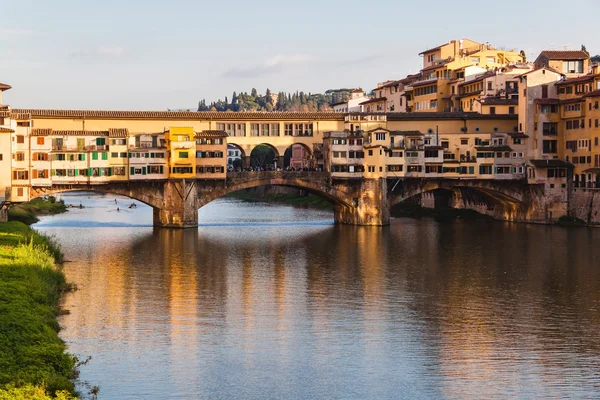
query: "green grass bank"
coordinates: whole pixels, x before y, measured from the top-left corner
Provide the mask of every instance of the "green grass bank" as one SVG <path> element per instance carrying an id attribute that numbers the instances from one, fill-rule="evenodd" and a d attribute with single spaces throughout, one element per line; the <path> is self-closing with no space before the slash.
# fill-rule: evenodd
<path id="1" fill-rule="evenodd" d="M 18 221 L 28 225 L 30 225 L 39 221 L 37 216 L 42 215 L 51 215 L 63 213 L 67 211 L 67 208 L 63 201 L 57 201 L 54 197 L 50 197 L 47 199 L 39 198 L 31 200 L 30 202 L 17 205 L 9 208 L 8 213 L 8 221 Z"/>
<path id="2" fill-rule="evenodd" d="M 58 304 L 61 294 L 70 288 L 58 266 L 63 260 L 63 254 L 55 243 L 48 237 L 36 232 L 20 221 L 0 222 L 0 400 L 9 399 L 44 399 L 49 398 L 74 399 L 75 358 L 66 352 L 66 346 L 58 336 L 59 326 L 56 318 L 58 314 Z"/>

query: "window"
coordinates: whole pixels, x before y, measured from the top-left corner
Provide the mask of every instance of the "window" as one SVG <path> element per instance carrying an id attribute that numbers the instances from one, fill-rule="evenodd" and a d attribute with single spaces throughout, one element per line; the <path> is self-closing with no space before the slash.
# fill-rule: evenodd
<path id="1" fill-rule="evenodd" d="M 552 135 L 556 135 L 558 132 L 558 123 L 552 122 L 544 122 L 543 125 L 543 134 Z"/>
<path id="2" fill-rule="evenodd" d="M 187 152 L 179 152 L 178 155 L 179 158 L 187 158 L 189 157 L 189 153 Z"/>
<path id="3" fill-rule="evenodd" d="M 376 134 L 376 140 L 385 140 L 385 136 L 386 136 L 385 132 L 379 132 L 377 133 Z"/>
<path id="4" fill-rule="evenodd" d="M 21 122 L 17 122 L 17 126 L 20 127 L 28 127 L 30 126 L 30 122 L 28 121 L 19 121 Z"/>
<path id="5" fill-rule="evenodd" d="M 563 73 L 583 73 L 583 60 L 576 60 L 574 61 L 563 61 Z"/>
<path id="6" fill-rule="evenodd" d="M 490 108 L 490 114 L 494 115 L 495 113 L 496 115 L 496 107 L 492 106 Z"/>
<path id="7" fill-rule="evenodd" d="M 21 152 L 17 152 L 19 153 L 16 153 L 15 158 L 16 161 L 24 161 L 25 159 L 25 153 Z"/>
<path id="8" fill-rule="evenodd" d="M 468 139 L 461 139 L 461 145 L 468 145 Z"/>
<path id="9" fill-rule="evenodd" d="M 28 171 L 13 171 L 13 179 L 18 180 L 27 180 L 28 178 Z"/>
<path id="10" fill-rule="evenodd" d="M 492 166 L 483 165 L 479 167 L 479 174 L 486 175 L 491 175 L 492 173 Z"/>
<path id="11" fill-rule="evenodd" d="M 449 141 L 445 140 L 444 139 L 441 143 L 442 148 L 447 149 L 449 148 Z"/>
<path id="12" fill-rule="evenodd" d="M 543 143 L 543 153 L 547 154 L 548 153 L 556 153 L 557 151 L 557 140 L 544 140 Z"/>
<path id="13" fill-rule="evenodd" d="M 17 135 L 16 138 L 16 142 L 19 144 L 23 144 L 24 142 L 24 136 L 22 135 Z"/>
<path id="14" fill-rule="evenodd" d="M 42 137 L 37 137 L 37 145 L 44 145 L 45 140 L 44 139 L 46 138 Z"/>
<path id="15" fill-rule="evenodd" d="M 515 107 L 513 106 L 509 106 L 509 114 L 515 114 Z"/>
<path id="16" fill-rule="evenodd" d="M 369 156 L 373 156 L 373 150 L 368 150 L 368 154 Z"/>
<path id="17" fill-rule="evenodd" d="M 548 85 L 542 85 L 542 98 L 548 98 Z"/>

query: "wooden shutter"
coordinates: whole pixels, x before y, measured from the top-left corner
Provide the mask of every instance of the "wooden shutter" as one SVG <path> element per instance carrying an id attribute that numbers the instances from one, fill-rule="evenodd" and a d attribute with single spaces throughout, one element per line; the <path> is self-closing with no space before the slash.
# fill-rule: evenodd
<path id="1" fill-rule="evenodd" d="M 38 177 L 38 172 L 37 170 L 33 170 L 32 173 L 32 177 L 33 179 L 37 179 Z"/>

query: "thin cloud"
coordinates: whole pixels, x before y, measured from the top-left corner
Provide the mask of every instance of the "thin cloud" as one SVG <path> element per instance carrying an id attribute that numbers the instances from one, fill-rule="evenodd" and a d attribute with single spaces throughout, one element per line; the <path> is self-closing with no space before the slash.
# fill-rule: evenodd
<path id="1" fill-rule="evenodd" d="M 253 78 L 265 75 L 281 72 L 287 67 L 288 67 L 305 63 L 315 60 L 313 56 L 306 54 L 300 54 L 286 55 L 280 54 L 268 59 L 261 65 L 249 67 L 232 68 L 224 72 L 221 76 L 228 78 Z"/>
<path id="2" fill-rule="evenodd" d="M 98 59 L 115 58 L 119 58 L 127 55 L 127 49 L 118 46 L 114 47 L 100 46 L 93 49 L 87 49 L 74 52 L 70 53 L 69 56 L 76 59 Z"/>

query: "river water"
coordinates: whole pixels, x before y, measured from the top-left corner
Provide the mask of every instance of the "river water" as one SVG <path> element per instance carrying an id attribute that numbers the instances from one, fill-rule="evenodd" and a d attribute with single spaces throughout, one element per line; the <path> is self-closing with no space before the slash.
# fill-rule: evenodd
<path id="1" fill-rule="evenodd" d="M 81 379 L 100 386 L 100 399 L 382 399 L 479 398 L 600 398 L 600 229 L 573 229 L 494 222 L 437 223 L 431 220 L 397 219 L 387 228 L 334 226 L 332 212 L 223 199 L 201 208 L 199 230 L 153 230 L 151 209 L 142 205 L 128 210 L 128 198 L 80 194 L 63 196 L 66 202 L 86 206 L 59 216 L 45 217 L 35 228 L 57 236 L 69 261 L 65 266 L 66 277 L 80 288 L 66 297 L 64 306 L 71 313 L 61 317 L 62 335 L 72 353 L 93 358 L 82 370 Z"/>

